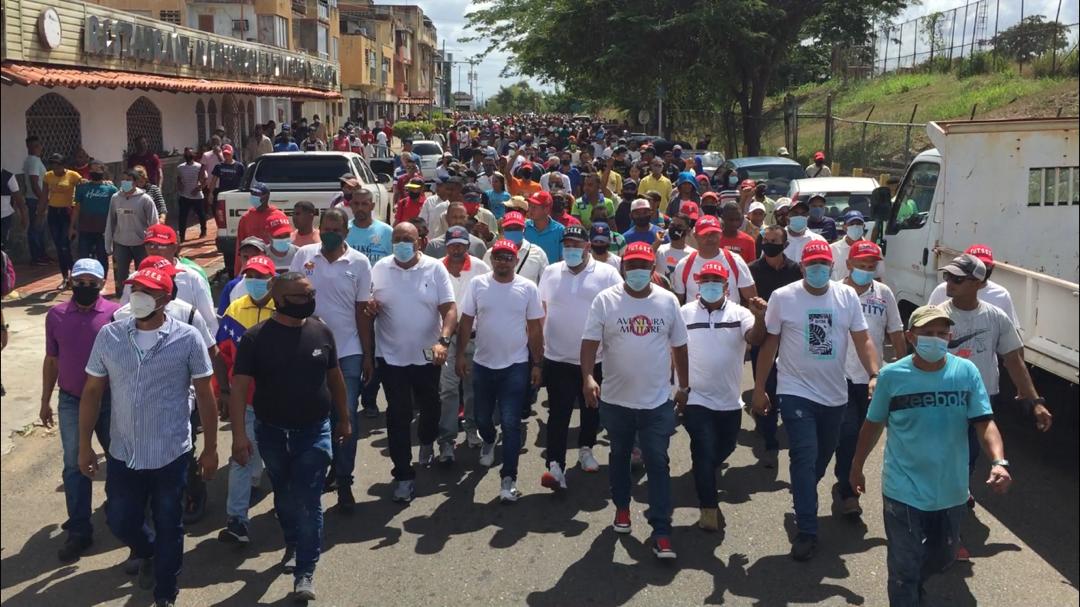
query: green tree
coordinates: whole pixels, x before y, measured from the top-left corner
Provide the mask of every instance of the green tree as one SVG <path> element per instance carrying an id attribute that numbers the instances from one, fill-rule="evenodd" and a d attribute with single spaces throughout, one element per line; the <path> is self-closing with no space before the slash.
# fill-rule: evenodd
<path id="1" fill-rule="evenodd" d="M 920 27 L 922 31 L 920 32 L 930 47 L 930 53 L 929 60 L 934 61 L 935 53 L 938 49 L 942 49 L 945 45 L 945 22 L 944 13 L 940 12 L 934 12 L 924 16 Z"/>
<path id="2" fill-rule="evenodd" d="M 492 97 L 487 99 L 485 107 L 487 111 L 494 113 L 514 113 L 543 110 L 543 92 L 532 89 L 527 81 L 521 81 L 511 85 L 500 87 L 499 91 Z"/>
<path id="3" fill-rule="evenodd" d="M 1043 54 L 1050 52 L 1055 49 L 1060 50 L 1065 49 L 1068 45 L 1068 29 L 1059 22 L 1047 22 L 1043 15 L 1031 15 L 1023 19 L 1017 24 L 1000 32 L 990 40 L 995 51 L 1007 57 L 1023 62 L 1028 62 Z"/>

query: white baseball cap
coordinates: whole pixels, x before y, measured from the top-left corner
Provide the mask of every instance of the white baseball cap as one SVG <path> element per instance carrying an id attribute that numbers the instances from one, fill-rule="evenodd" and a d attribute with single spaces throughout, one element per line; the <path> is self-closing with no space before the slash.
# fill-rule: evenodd
<path id="1" fill-rule="evenodd" d="M 652 210 L 651 203 L 647 200 L 642 198 L 638 198 L 633 201 L 630 208 L 631 212 L 641 209 Z"/>
<path id="2" fill-rule="evenodd" d="M 763 203 L 759 201 L 755 201 L 750 204 L 748 210 L 748 214 L 759 210 L 765 213 L 767 209 Z"/>

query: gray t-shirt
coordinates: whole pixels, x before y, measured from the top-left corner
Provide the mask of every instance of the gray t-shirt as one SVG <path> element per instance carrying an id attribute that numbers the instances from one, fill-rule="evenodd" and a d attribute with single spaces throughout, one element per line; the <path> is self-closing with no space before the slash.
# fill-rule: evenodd
<path id="1" fill-rule="evenodd" d="M 26 198 L 36 200 L 36 196 L 30 182 L 30 177 L 35 175 L 38 179 L 38 185 L 40 189 L 44 187 L 43 178 L 47 170 L 40 157 L 32 155 L 28 155 L 25 159 L 23 165 L 23 172 L 26 178 L 26 190 L 27 188 Z"/>
<path id="2" fill-rule="evenodd" d="M 951 299 L 939 305 L 955 323 L 952 329 L 953 338 L 949 345 L 949 352 L 957 356 L 971 360 L 979 370 L 988 394 L 992 396 L 999 392 L 999 380 L 998 357 L 1022 347 L 1023 344 L 1013 323 L 1007 314 L 997 306 L 981 301 L 976 309 L 969 311 L 961 310 L 955 307 Z"/>

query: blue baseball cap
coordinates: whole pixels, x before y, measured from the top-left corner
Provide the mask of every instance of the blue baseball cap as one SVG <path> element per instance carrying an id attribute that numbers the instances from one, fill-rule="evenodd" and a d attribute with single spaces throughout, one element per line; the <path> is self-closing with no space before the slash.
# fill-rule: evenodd
<path id="1" fill-rule="evenodd" d="M 105 279 L 105 271 L 103 266 L 98 260 L 91 258 L 84 258 L 75 261 L 70 273 L 72 277 L 84 275 L 89 275 L 101 280 Z"/>
<path id="2" fill-rule="evenodd" d="M 267 195 L 271 192 L 268 186 L 262 182 L 252 181 L 249 187 L 250 193 L 258 196 Z"/>
<path id="3" fill-rule="evenodd" d="M 590 242 L 596 242 L 598 241 L 608 245 L 611 241 L 611 230 L 609 225 L 605 222 L 595 222 L 591 224 L 590 233 Z"/>
<path id="4" fill-rule="evenodd" d="M 863 214 L 857 210 L 849 210 L 845 212 L 841 218 L 843 224 L 853 223 L 854 222 L 861 223 L 865 223 L 865 219 Z"/>

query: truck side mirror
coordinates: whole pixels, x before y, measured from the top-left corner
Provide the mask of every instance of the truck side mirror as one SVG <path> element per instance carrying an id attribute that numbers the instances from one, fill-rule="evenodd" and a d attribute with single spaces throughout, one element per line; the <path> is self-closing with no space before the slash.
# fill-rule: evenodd
<path id="1" fill-rule="evenodd" d="M 870 195 L 871 205 L 871 216 L 875 222 L 887 222 L 889 218 L 892 203 L 891 196 L 891 190 L 884 185 L 873 190 Z"/>
<path id="2" fill-rule="evenodd" d="M 377 182 L 381 184 L 389 184 L 393 182 L 393 180 L 391 176 L 387 174 L 383 173 L 378 173 L 376 177 Z"/>

